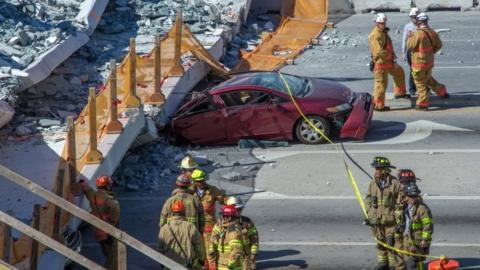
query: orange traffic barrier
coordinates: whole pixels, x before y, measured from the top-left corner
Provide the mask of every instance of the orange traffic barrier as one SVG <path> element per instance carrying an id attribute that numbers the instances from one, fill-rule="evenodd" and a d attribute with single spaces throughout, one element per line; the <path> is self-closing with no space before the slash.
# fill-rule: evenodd
<path id="1" fill-rule="evenodd" d="M 459 270 L 460 268 L 460 263 L 457 261 L 449 259 L 445 259 L 441 260 L 434 260 L 428 263 L 428 270 Z"/>

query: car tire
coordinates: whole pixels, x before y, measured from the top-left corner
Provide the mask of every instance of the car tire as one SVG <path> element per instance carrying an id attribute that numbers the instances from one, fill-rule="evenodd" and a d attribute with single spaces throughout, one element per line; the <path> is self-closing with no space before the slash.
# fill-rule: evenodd
<path id="1" fill-rule="evenodd" d="M 305 119 L 301 118 L 297 123 L 295 129 L 295 133 L 296 137 L 301 143 L 306 144 L 320 144 L 326 142 L 325 138 L 316 132 L 308 123 Z M 331 132 L 331 126 L 330 122 L 326 120 L 326 119 L 316 115 L 308 115 L 307 118 L 311 122 L 324 133 L 325 136 L 329 137 Z"/>

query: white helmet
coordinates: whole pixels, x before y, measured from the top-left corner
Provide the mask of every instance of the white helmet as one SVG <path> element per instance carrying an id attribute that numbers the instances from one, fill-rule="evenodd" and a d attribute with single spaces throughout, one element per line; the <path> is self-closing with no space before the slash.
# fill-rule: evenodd
<path id="1" fill-rule="evenodd" d="M 226 201 L 226 205 L 234 205 L 237 209 L 241 208 L 240 209 L 244 207 L 245 205 L 243 201 L 240 197 L 234 196 L 229 196 Z"/>
<path id="2" fill-rule="evenodd" d="M 411 8 L 411 9 L 409 13 L 409 16 L 412 17 L 416 17 L 419 13 L 419 9 L 415 7 Z"/>
<path id="3" fill-rule="evenodd" d="M 416 18 L 418 22 L 419 21 L 428 21 L 429 19 L 428 15 L 426 13 L 422 12 L 423 13 L 419 13 Z"/>
<path id="4" fill-rule="evenodd" d="M 385 14 L 383 13 L 379 13 L 376 15 L 375 22 L 378 23 L 385 23 L 387 20 L 387 18 Z"/>

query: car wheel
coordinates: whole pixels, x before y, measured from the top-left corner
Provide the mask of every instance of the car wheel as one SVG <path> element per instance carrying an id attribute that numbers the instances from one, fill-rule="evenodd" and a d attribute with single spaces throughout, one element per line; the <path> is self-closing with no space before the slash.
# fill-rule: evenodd
<path id="1" fill-rule="evenodd" d="M 306 120 L 302 118 L 299 121 L 295 129 L 296 138 L 302 143 L 307 144 L 318 144 L 323 143 L 327 140 L 317 133 L 315 129 L 310 126 Z M 330 137 L 331 126 L 329 122 L 325 119 L 319 116 L 313 115 L 306 116 L 310 122 L 316 127 L 323 132 L 325 136 Z"/>

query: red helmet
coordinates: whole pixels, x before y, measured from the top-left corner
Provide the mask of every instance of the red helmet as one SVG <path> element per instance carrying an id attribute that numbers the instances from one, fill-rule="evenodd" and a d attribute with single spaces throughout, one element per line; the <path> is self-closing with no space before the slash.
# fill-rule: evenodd
<path id="1" fill-rule="evenodd" d="M 398 180 L 403 183 L 412 182 L 416 182 L 414 181 L 418 180 L 420 179 L 416 178 L 415 174 L 412 170 L 408 169 L 400 169 L 398 173 Z"/>
<path id="2" fill-rule="evenodd" d="M 190 175 L 184 173 L 180 175 L 179 175 L 176 180 L 176 186 L 179 187 L 187 187 L 191 185 L 191 179 Z"/>
<path id="3" fill-rule="evenodd" d="M 99 176 L 96 180 L 96 186 L 99 187 L 105 187 L 111 184 L 111 179 L 110 177 L 106 175 L 101 175 L 103 176 Z"/>
<path id="4" fill-rule="evenodd" d="M 238 212 L 235 206 L 236 205 L 224 205 L 221 210 L 222 216 L 227 217 L 234 217 L 238 216 Z"/>
<path id="5" fill-rule="evenodd" d="M 183 212 L 185 209 L 184 204 L 183 202 L 179 200 L 180 201 L 176 201 L 172 204 L 171 211 L 175 213 Z"/>

